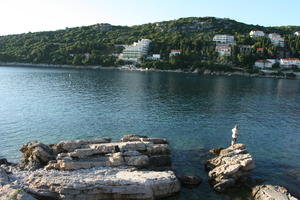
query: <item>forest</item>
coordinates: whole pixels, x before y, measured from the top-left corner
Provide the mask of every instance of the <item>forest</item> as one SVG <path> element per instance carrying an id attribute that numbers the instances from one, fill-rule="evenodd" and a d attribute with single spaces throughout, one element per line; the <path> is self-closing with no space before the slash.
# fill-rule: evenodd
<path id="1" fill-rule="evenodd" d="M 126 63 L 117 59 L 117 55 L 122 52 L 124 44 L 131 44 L 139 39 L 146 38 L 152 41 L 149 54 L 160 54 L 162 59 L 157 61 L 149 61 L 145 59 L 139 66 L 143 67 L 163 69 L 184 69 L 207 68 L 224 68 L 233 66 L 251 70 L 255 60 L 270 58 L 291 57 L 300 58 L 300 37 L 294 36 L 294 32 L 300 30 L 300 27 L 294 26 L 270 27 L 265 27 L 257 25 L 250 25 L 242 23 L 229 19 L 209 17 L 199 18 L 191 17 L 189 18 L 181 18 L 176 20 L 159 22 L 133 26 L 115 26 L 108 24 L 100 24 L 71 28 L 66 28 L 62 30 L 19 34 L 15 35 L 0 36 L 0 62 L 40 63 L 47 64 L 91 65 L 112 66 L 119 66 Z M 211 41 L 215 34 L 230 34 L 235 36 L 236 45 L 232 46 L 232 52 L 231 56 L 221 58 L 215 50 L 215 43 Z M 270 40 L 266 37 L 258 38 L 251 38 L 248 33 L 252 30 L 261 30 L 267 33 L 271 33 L 275 32 L 281 34 L 285 39 L 285 47 L 281 48 L 272 45 Z M 249 53 L 240 52 L 239 45 L 250 45 L 254 49 Z M 169 57 L 169 53 L 171 49 L 182 49 L 182 55 Z M 263 52 L 257 50 L 263 48 Z M 90 56 L 84 56 L 87 52 Z"/>

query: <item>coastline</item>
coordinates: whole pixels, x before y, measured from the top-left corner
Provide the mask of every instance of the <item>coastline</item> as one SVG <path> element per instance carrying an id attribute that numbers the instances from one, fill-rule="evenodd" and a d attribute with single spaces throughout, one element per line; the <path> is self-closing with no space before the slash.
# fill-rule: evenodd
<path id="1" fill-rule="evenodd" d="M 247 72 L 235 71 L 231 72 L 219 71 L 212 71 L 208 69 L 201 71 L 197 69 L 193 71 L 185 71 L 180 69 L 170 70 L 164 70 L 151 68 L 147 69 L 132 67 L 117 67 L 111 66 L 105 67 L 97 65 L 89 65 L 85 66 L 73 65 L 48 64 L 39 63 L 39 64 L 30 63 L 8 62 L 0 62 L 0 67 L 2 66 L 13 67 L 26 67 L 47 68 L 53 68 L 74 69 L 84 69 L 105 70 L 116 70 L 129 71 L 150 72 L 161 72 L 176 73 L 180 73 L 197 74 L 202 75 L 223 76 L 237 76 L 258 77 L 266 78 L 287 79 L 300 79 L 300 73 L 296 73 L 296 76 L 293 78 L 282 76 L 266 74 L 265 75 L 256 73 L 252 74 Z"/>

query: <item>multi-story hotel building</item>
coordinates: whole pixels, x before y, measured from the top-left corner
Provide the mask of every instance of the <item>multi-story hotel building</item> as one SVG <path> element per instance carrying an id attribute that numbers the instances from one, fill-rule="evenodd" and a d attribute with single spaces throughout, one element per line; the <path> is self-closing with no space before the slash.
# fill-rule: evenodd
<path id="1" fill-rule="evenodd" d="M 147 39 L 143 39 L 136 42 L 135 42 L 131 45 L 125 46 L 125 48 L 121 54 L 120 54 L 119 58 L 123 60 L 133 61 L 135 62 L 139 62 L 142 57 L 148 54 L 149 46 L 151 42 L 151 40 Z"/>
<path id="2" fill-rule="evenodd" d="M 235 44 L 235 41 L 234 36 L 230 35 L 223 35 L 217 34 L 219 35 L 215 35 L 213 38 L 213 41 L 216 42 L 217 46 L 219 44 L 226 45 L 230 45 Z"/>

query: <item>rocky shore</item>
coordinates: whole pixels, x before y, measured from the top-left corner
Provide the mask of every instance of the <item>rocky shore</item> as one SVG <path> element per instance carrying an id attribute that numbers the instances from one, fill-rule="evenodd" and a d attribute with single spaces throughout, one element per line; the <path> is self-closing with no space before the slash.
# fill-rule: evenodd
<path id="1" fill-rule="evenodd" d="M 190 188 L 195 188 L 203 181 L 201 177 L 186 175 L 177 178 L 171 167 L 171 151 L 167 140 L 163 138 L 151 138 L 141 135 L 126 135 L 118 141 L 113 141 L 109 138 L 101 138 L 89 140 L 62 141 L 56 144 L 48 145 L 35 141 L 24 144 L 20 150 L 23 154 L 18 164 L 9 163 L 4 159 L 0 159 L 0 200 L 10 200 L 14 199 L 21 200 L 92 200 L 151 200 L 165 198 L 176 194 L 181 190 L 181 185 Z M 297 200 L 284 187 L 272 185 L 261 185 L 251 179 L 251 172 L 255 167 L 255 162 L 252 156 L 247 150 L 245 144 L 236 144 L 227 148 L 218 148 L 210 150 L 215 156 L 208 160 L 205 166 L 208 172 L 209 183 L 216 192 L 229 192 L 235 188 L 248 187 L 251 192 L 251 200 Z"/>
<path id="2" fill-rule="evenodd" d="M 152 68 L 147 69 L 149 68 L 143 69 L 145 68 L 129 67 L 122 67 L 110 66 L 106 67 L 100 66 L 94 66 L 68 65 L 50 64 L 46 64 L 22 63 L 12 62 L 8 63 L 4 62 L 0 62 L 0 66 L 13 66 L 28 67 L 49 68 L 58 68 L 79 69 L 99 69 L 103 70 L 105 69 L 110 70 L 114 69 L 115 70 L 132 71 L 149 72 L 162 72 L 181 73 L 185 73 L 200 74 L 204 75 L 221 76 L 238 76 L 255 77 L 274 78 L 285 79 L 289 78 L 289 77 L 278 75 L 265 74 L 257 73 L 250 73 L 238 70 L 230 72 L 222 71 L 214 71 L 207 69 L 206 70 L 198 69 L 193 70 L 191 69 L 187 71 L 185 70 L 180 69 L 172 70 L 163 70 Z M 295 74 L 295 79 L 300 79 L 300 73 L 298 72 L 296 73 Z"/>
<path id="3" fill-rule="evenodd" d="M 143 199 L 147 200 L 158 199 L 173 195 L 180 191 L 180 185 L 179 181 L 175 175 L 170 169 L 171 162 L 170 151 L 167 140 L 160 138 L 149 138 L 145 136 L 137 135 L 126 135 L 117 142 L 112 142 L 110 138 L 102 138 L 90 140 L 63 141 L 57 144 L 50 145 L 46 145 L 39 142 L 30 142 L 22 146 L 20 150 L 23 154 L 17 167 L 9 164 L 1 165 L 0 172 L 0 182 L 2 186 L 0 189 L 0 199 L 9 199 L 13 197 L 17 199 L 42 199 L 87 200 L 122 199 L 126 200 Z"/>
<path id="4" fill-rule="evenodd" d="M 251 199 L 256 200 L 298 200 L 290 194 L 286 188 L 280 186 L 268 185 L 262 185 L 251 179 L 250 175 L 252 170 L 256 167 L 255 162 L 251 154 L 246 150 L 246 145 L 242 144 L 235 144 L 225 149 L 223 148 L 216 148 L 209 151 L 216 156 L 207 161 L 205 165 L 208 173 L 209 180 L 214 190 L 218 192 L 227 192 L 233 189 L 238 188 L 245 187 L 250 188 L 251 192 Z"/>

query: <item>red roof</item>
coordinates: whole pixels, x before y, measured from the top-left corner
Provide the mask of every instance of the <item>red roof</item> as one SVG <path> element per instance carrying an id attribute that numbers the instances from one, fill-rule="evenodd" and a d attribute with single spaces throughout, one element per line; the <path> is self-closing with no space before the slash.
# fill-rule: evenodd
<path id="1" fill-rule="evenodd" d="M 170 51 L 175 53 L 176 52 L 181 53 L 182 50 L 178 49 L 173 49 Z"/>
<path id="2" fill-rule="evenodd" d="M 282 58 L 282 60 L 287 61 L 300 61 L 300 59 L 296 58 Z"/>
<path id="3" fill-rule="evenodd" d="M 258 51 L 263 51 L 265 49 L 263 48 L 257 48 Z"/>
<path id="4" fill-rule="evenodd" d="M 270 61 L 266 60 L 257 60 L 256 62 L 268 63 L 272 63 Z"/>
<path id="5" fill-rule="evenodd" d="M 216 49 L 231 49 L 231 47 L 227 46 L 216 46 Z"/>

